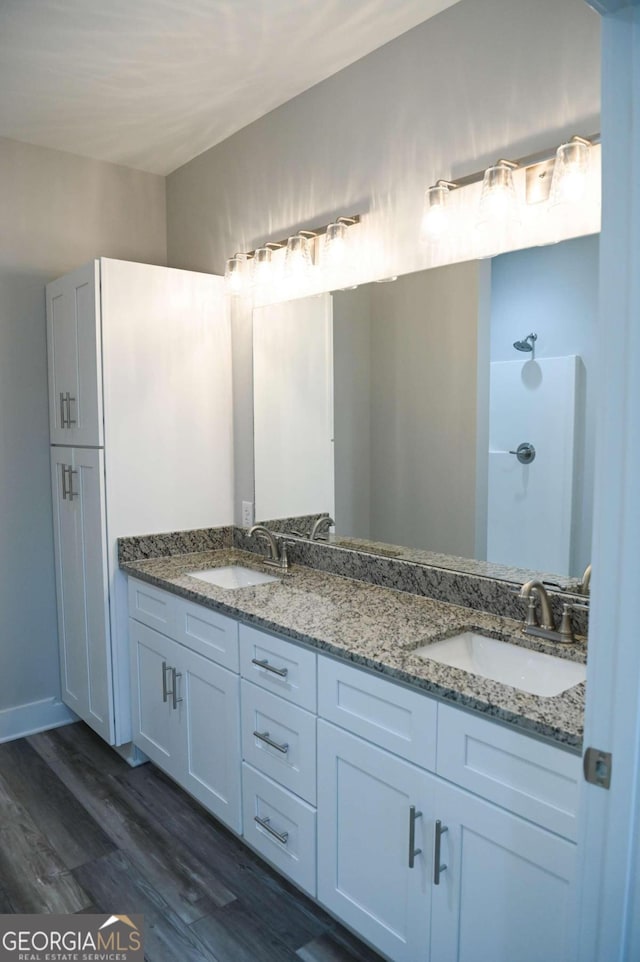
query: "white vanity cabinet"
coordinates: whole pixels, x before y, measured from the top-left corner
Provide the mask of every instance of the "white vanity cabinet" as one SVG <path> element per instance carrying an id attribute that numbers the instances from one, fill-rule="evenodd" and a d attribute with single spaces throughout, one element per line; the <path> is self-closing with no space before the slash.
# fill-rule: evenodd
<path id="1" fill-rule="evenodd" d="M 96 446 L 103 445 L 103 406 L 101 357 L 99 320 L 100 314 L 100 268 L 97 260 L 50 283 L 47 287 L 47 320 L 50 444 Z"/>
<path id="2" fill-rule="evenodd" d="M 319 664 L 318 780 L 318 898 L 331 911 L 394 962 L 475 962 L 484 958 L 497 962 L 538 962 L 566 958 L 569 904 L 575 869 L 575 827 L 581 759 L 487 720 L 335 661 L 321 657 Z"/>
<path id="3" fill-rule="evenodd" d="M 430 920 L 430 867 L 432 863 L 432 842 L 429 827 L 433 822 L 435 778 L 418 767 L 320 719 L 318 728 L 318 898 L 328 909 L 379 950 L 398 962 L 427 962 Z"/>
<path id="4" fill-rule="evenodd" d="M 438 884 L 432 878 L 431 921 L 431 959 L 435 962 L 475 962 L 486 959 L 495 962 L 545 962 L 569 959 L 569 914 L 576 859 L 575 844 L 438 778 L 434 807 L 434 815 L 441 820 L 440 870 Z M 430 860 L 430 871 L 435 873 L 435 864 Z"/>
<path id="5" fill-rule="evenodd" d="M 104 455 L 100 449 L 55 446 L 51 448 L 51 467 L 58 623 L 61 657 L 61 688 L 64 702 L 88 722 L 108 742 L 112 736 L 112 687 L 106 554 L 104 485 Z"/>
<path id="6" fill-rule="evenodd" d="M 130 578 L 131 653 L 134 682 L 134 742 L 161 767 L 232 828 L 240 832 L 240 782 L 242 786 L 242 827 L 245 840 L 254 850 L 392 962 L 546 962 L 568 958 L 568 924 L 576 861 L 576 821 L 581 768 L 579 756 L 366 670 L 228 618 Z"/>
<path id="7" fill-rule="evenodd" d="M 131 742 L 126 578 L 118 568 L 117 537 L 156 532 L 204 528 L 232 523 L 233 511 L 230 323 L 221 277 L 102 258 L 48 284 L 46 293 L 50 431 L 53 484 L 58 617 L 63 701 L 113 746 Z"/>
<path id="8" fill-rule="evenodd" d="M 130 579 L 130 640 L 132 695 L 133 742 L 212 813 L 236 832 L 241 832 L 240 777 L 240 683 L 238 674 L 216 662 L 215 648 L 207 642 L 208 657 L 200 653 L 202 642 L 196 642 L 200 650 L 194 650 L 175 638 L 184 635 L 180 627 L 193 622 L 192 606 L 186 601 Z M 198 606 L 199 636 L 208 625 L 215 638 L 226 638 L 222 658 L 228 660 L 234 637 L 237 662 L 237 622 Z M 171 635 L 165 635 L 145 622 L 157 619 L 160 613 Z"/>
<path id="9" fill-rule="evenodd" d="M 254 849 L 311 896 L 316 896 L 316 656 L 314 652 L 246 625 L 240 625 L 240 660 L 242 679 L 243 822 L 245 838 Z"/>

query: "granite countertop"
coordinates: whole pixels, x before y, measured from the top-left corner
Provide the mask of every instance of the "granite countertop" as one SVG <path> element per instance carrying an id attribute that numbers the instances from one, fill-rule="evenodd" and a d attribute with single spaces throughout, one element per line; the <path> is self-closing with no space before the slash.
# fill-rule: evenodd
<path id="1" fill-rule="evenodd" d="M 188 572 L 237 563 L 274 575 L 278 571 L 263 564 L 258 555 L 234 549 L 222 549 L 143 559 L 120 564 L 123 572 L 258 627 L 304 643 L 499 720 L 578 752 L 582 743 L 585 683 L 578 685 L 555 697 L 535 696 L 467 672 L 418 657 L 413 651 L 421 646 L 471 628 L 534 649 L 584 663 L 586 659 L 585 644 L 563 645 L 522 636 L 521 622 L 296 565 L 274 583 L 238 589 L 224 589 L 190 577 Z"/>

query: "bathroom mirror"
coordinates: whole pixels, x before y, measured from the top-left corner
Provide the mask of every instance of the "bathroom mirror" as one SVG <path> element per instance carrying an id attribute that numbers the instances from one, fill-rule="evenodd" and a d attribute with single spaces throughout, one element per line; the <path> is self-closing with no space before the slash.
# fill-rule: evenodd
<path id="1" fill-rule="evenodd" d="M 254 436 L 256 517 L 264 520 L 327 513 L 337 522 L 331 540 L 375 552 L 517 581 L 533 571 L 564 585 L 580 577 L 590 558 L 593 470 L 595 328 L 597 297 L 598 236 L 594 235 L 475 261 L 407 274 L 388 284 L 374 283 L 254 310 Z"/>

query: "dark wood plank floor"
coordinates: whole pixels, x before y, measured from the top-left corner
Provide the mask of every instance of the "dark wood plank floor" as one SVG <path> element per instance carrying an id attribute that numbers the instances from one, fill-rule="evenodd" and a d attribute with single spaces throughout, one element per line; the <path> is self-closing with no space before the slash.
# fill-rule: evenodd
<path id="1" fill-rule="evenodd" d="M 88 728 L 80 723 L 0 745 L 0 913 L 90 913 L 143 914 L 145 918 L 145 959 L 152 962 L 382 962 L 377 956 L 272 870 L 150 763 L 132 770 Z"/>

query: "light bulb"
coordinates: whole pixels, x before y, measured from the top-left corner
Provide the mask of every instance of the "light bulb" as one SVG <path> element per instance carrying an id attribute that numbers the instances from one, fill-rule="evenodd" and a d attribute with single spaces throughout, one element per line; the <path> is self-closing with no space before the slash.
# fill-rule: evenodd
<path id="1" fill-rule="evenodd" d="M 232 296 L 241 296 L 246 293 L 248 286 L 248 259 L 246 253 L 237 253 L 226 261 L 225 270 L 225 282 L 228 293 Z"/>
<path id="2" fill-rule="evenodd" d="M 324 264 L 328 270 L 336 270 L 344 267 L 347 260 L 348 252 L 348 244 L 346 236 L 347 228 L 345 224 L 341 222 L 335 222 L 327 225 L 323 255 Z"/>
<path id="3" fill-rule="evenodd" d="M 313 269 L 313 262 L 311 254 L 309 240 L 302 234 L 296 234 L 288 239 L 285 256 L 284 273 L 285 281 L 289 287 L 302 288 L 309 279 Z"/>
<path id="4" fill-rule="evenodd" d="M 254 253 L 253 270 L 253 284 L 255 288 L 262 290 L 269 286 L 273 280 L 273 275 L 272 252 L 270 248 L 266 247 L 256 249 Z"/>
<path id="5" fill-rule="evenodd" d="M 424 209 L 421 227 L 421 238 L 426 242 L 437 243 L 446 235 L 450 227 L 450 213 L 448 209 L 448 197 L 450 188 L 446 185 L 440 183 L 431 187 L 425 192 Z"/>
<path id="6" fill-rule="evenodd" d="M 578 204 L 584 196 L 589 168 L 590 150 L 590 144 L 580 138 L 574 138 L 567 143 L 560 145 L 557 151 L 553 172 L 550 201 L 550 206 L 554 207 L 561 204 Z"/>
<path id="7" fill-rule="evenodd" d="M 496 165 L 488 168 L 484 174 L 477 224 L 477 229 L 481 246 L 480 257 L 491 256 L 510 247 L 513 241 L 512 230 L 520 224 L 520 213 L 515 189 L 511 163 L 499 161 Z"/>

